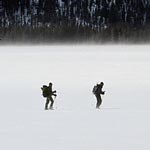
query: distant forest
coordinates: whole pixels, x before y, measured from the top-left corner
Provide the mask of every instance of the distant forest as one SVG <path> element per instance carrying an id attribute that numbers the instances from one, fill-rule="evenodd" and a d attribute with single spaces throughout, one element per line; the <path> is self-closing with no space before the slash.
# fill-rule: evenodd
<path id="1" fill-rule="evenodd" d="M 68 42 L 72 41 L 73 42 L 133 42 L 150 42 L 150 0 L 0 0 L 0 37 L 1 41 L 10 42 L 33 42 L 37 43 L 42 42 Z"/>

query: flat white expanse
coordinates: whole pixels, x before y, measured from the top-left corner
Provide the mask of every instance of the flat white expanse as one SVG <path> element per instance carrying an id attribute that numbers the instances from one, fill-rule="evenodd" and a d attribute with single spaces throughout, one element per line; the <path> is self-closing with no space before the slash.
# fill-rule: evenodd
<path id="1" fill-rule="evenodd" d="M 117 46 L 62 46 L 33 46 L 27 47 L 15 46 L 0 47 L 0 149 L 5 150 L 92 150 L 149 150 L 150 148 L 150 86 L 150 46 L 125 46 L 121 45 Z M 54 106 L 55 109 L 46 111 L 44 109 L 45 100 L 41 94 L 41 86 L 50 82 L 53 82 L 53 89 L 57 91 L 58 96 L 55 101 Z M 103 102 L 100 110 L 95 109 L 96 98 L 91 94 L 94 84 L 101 81 L 105 82 L 104 89 L 106 93 L 103 97 Z"/>

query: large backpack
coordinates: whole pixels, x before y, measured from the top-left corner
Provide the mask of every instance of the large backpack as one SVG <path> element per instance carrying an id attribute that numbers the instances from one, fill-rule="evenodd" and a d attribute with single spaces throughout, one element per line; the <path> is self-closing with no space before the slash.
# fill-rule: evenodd
<path id="1" fill-rule="evenodd" d="M 42 93 L 43 97 L 47 97 L 49 95 L 48 88 L 46 85 L 42 85 L 44 86 L 40 89 L 42 89 Z"/>
<path id="2" fill-rule="evenodd" d="M 97 89 L 98 88 L 96 84 L 93 88 L 92 92 L 95 96 L 96 95 Z"/>

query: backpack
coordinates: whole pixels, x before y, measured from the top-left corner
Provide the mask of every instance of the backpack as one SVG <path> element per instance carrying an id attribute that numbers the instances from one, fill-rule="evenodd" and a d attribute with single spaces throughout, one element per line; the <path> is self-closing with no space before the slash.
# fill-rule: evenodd
<path id="1" fill-rule="evenodd" d="M 48 91 L 48 87 L 44 85 L 41 89 L 42 89 L 42 93 L 43 97 L 47 97 L 49 95 Z"/>
<path id="2" fill-rule="evenodd" d="M 97 86 L 96 84 L 93 88 L 92 93 L 95 95 L 98 87 Z"/>

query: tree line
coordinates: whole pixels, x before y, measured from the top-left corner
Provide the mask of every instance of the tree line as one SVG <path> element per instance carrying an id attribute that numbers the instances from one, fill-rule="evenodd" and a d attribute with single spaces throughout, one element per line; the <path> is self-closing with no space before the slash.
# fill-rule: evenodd
<path id="1" fill-rule="evenodd" d="M 107 30 L 112 27 L 120 25 L 127 26 L 131 28 L 141 28 L 149 24 L 150 20 L 150 0 L 14 0 L 0 0 L 0 28 L 19 27 L 26 27 L 39 28 L 43 27 L 48 28 L 58 27 L 59 28 L 63 27 L 76 28 L 76 30 L 80 28 L 87 28 L 96 32 L 100 32 L 104 30 Z"/>
<path id="2" fill-rule="evenodd" d="M 49 26 L 53 24 L 63 25 L 61 24 L 70 25 L 85 26 L 89 26 L 97 28 L 107 27 L 107 25 L 118 22 L 125 22 L 134 25 L 134 26 L 143 25 L 150 20 L 150 0 L 79 0 L 23 0 L 1 0 L 0 5 L 1 22 L 0 25 L 3 26 L 31 26 L 38 26 L 43 25 Z"/>

